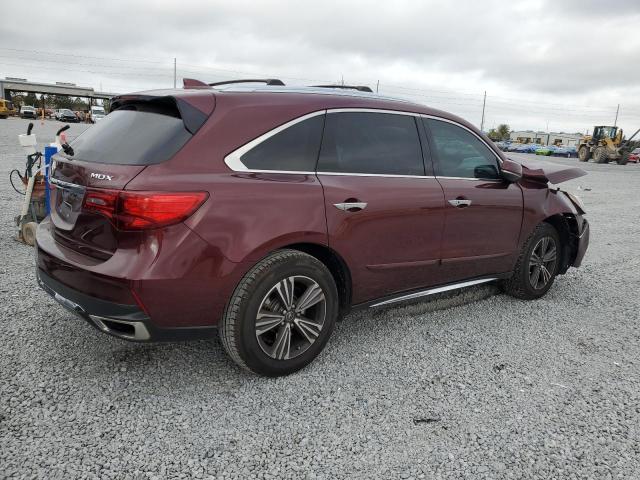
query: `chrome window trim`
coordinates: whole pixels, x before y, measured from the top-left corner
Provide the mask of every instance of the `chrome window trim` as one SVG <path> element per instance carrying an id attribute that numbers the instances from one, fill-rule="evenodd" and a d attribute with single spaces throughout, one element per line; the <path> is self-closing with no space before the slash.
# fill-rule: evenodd
<path id="1" fill-rule="evenodd" d="M 457 180 L 477 181 L 488 182 L 486 181 L 495 182 L 502 182 L 505 181 L 501 178 L 495 179 L 497 178 L 486 178 L 466 177 L 444 176 L 435 176 L 434 178 L 442 179 Z"/>
<path id="2" fill-rule="evenodd" d="M 435 179 L 435 176 L 419 175 L 412 175 L 390 174 L 384 174 L 362 173 L 336 172 L 317 171 L 316 174 L 318 175 L 341 176 L 348 176 L 371 177 L 399 178 L 410 178 L 431 179 Z"/>
<path id="3" fill-rule="evenodd" d="M 326 110 L 327 114 L 338 113 L 374 113 L 389 114 L 409 116 L 419 117 L 421 114 L 414 112 L 403 111 L 382 109 L 364 108 L 359 108 L 335 108 Z"/>
<path id="4" fill-rule="evenodd" d="M 227 166 L 236 172 L 268 173 L 307 174 L 315 174 L 315 172 L 294 171 L 274 170 L 265 170 L 251 169 L 245 166 L 240 160 L 243 155 L 252 149 L 273 136 L 294 125 L 313 117 L 326 114 L 326 110 L 319 110 L 296 118 L 277 127 L 259 136 L 225 156 L 224 161 Z"/>
<path id="5" fill-rule="evenodd" d="M 296 124 L 319 115 L 338 113 L 375 113 L 401 115 L 426 118 L 446 122 L 462 128 L 472 134 L 488 147 L 494 155 L 499 164 L 502 165 L 502 161 L 484 139 L 462 124 L 451 120 L 436 116 L 406 111 L 354 107 L 356 108 L 343 108 L 323 109 L 303 115 L 281 125 L 259 136 L 225 156 L 224 162 L 232 171 L 240 173 L 260 173 L 306 175 L 314 175 L 318 174 L 338 176 L 352 176 L 398 178 L 436 178 L 478 181 L 503 181 L 499 179 L 483 179 L 468 177 L 450 177 L 434 175 L 415 175 L 383 174 L 348 172 L 302 171 L 252 169 L 245 166 L 240 159 L 243 155 L 271 137 Z"/>

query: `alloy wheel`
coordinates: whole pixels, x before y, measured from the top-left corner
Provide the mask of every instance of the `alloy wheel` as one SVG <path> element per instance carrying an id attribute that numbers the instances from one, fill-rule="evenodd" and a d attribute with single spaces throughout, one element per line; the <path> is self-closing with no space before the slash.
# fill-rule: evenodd
<path id="1" fill-rule="evenodd" d="M 550 236 L 543 236 L 536 244 L 531 254 L 529 265 L 529 280 L 532 287 L 537 290 L 545 288 L 552 279 L 555 271 L 557 256 L 557 248 L 555 240 Z"/>
<path id="2" fill-rule="evenodd" d="M 256 316 L 255 333 L 259 345 L 265 354 L 277 360 L 288 360 L 294 358 L 303 353 L 315 342 L 323 328 L 326 316 L 326 300 L 324 292 L 318 283 L 306 276 L 291 276 L 281 280 L 268 291 L 261 303 Z"/>

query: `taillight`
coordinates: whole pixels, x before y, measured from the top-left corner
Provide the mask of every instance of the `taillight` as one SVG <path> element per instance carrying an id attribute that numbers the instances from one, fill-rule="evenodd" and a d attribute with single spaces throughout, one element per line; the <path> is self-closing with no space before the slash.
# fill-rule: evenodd
<path id="1" fill-rule="evenodd" d="M 184 220 L 194 213 L 204 202 L 208 197 L 208 193 L 204 192 L 129 192 L 104 189 L 87 189 L 83 204 L 83 210 L 99 213 L 109 218 L 116 228 L 120 230 L 138 230 L 158 228 L 178 223 Z"/>

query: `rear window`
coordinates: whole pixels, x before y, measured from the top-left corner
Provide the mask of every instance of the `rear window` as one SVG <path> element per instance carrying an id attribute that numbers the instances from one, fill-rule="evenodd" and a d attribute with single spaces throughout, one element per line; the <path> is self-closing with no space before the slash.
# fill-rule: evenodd
<path id="1" fill-rule="evenodd" d="M 192 136 L 185 128 L 181 118 L 153 112 L 134 110 L 116 110 L 94 125 L 89 128 L 71 143 L 74 153 L 72 159 L 99 163 L 129 165 L 148 165 L 164 162 L 177 153 Z"/>

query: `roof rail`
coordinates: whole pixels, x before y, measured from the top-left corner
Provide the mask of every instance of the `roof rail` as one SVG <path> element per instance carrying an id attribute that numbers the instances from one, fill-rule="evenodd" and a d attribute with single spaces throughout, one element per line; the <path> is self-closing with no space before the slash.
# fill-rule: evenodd
<path id="1" fill-rule="evenodd" d="M 374 93 L 373 92 L 373 91 L 370 87 L 366 86 L 361 86 L 339 85 L 315 85 L 312 87 L 319 88 L 328 88 L 345 89 L 356 90 L 362 92 Z"/>
<path id="2" fill-rule="evenodd" d="M 212 83 L 207 84 L 210 86 L 218 86 L 230 84 L 247 83 L 264 83 L 269 86 L 285 86 L 284 82 L 278 79 L 239 79 L 237 80 L 231 80 Z"/>

